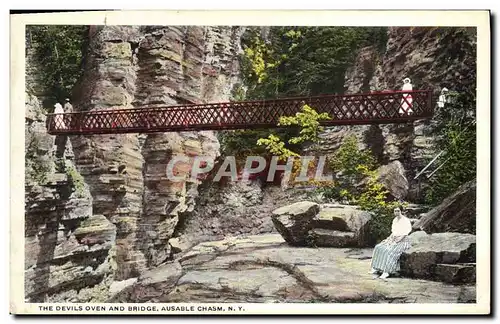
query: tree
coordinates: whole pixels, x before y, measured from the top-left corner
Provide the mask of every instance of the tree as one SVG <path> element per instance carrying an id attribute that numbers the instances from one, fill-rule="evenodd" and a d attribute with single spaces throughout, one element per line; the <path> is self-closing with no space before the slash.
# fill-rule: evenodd
<path id="1" fill-rule="evenodd" d="M 34 54 L 34 58 L 37 64 L 41 69 L 39 76 L 50 102 L 44 103 L 51 106 L 56 102 L 61 102 L 66 98 L 70 98 L 74 86 L 83 73 L 83 55 L 86 43 L 86 38 L 87 26 L 71 25 L 29 25 L 26 29 L 27 46 L 32 47 Z"/>
<path id="2" fill-rule="evenodd" d="M 291 138 L 287 141 L 287 143 L 278 136 L 271 134 L 266 138 L 262 138 L 257 141 L 257 145 L 261 146 L 264 145 L 269 152 L 277 156 L 282 160 L 285 160 L 290 157 L 297 157 L 300 155 L 286 147 L 287 144 L 301 144 L 307 142 L 317 143 L 319 139 L 319 134 L 323 129 L 319 121 L 331 119 L 327 113 L 318 114 L 314 109 L 307 105 L 303 105 L 302 112 L 298 112 L 295 116 L 282 116 L 279 120 L 278 126 L 296 126 L 300 128 L 298 135 Z"/>
<path id="3" fill-rule="evenodd" d="M 238 100 L 250 100 L 267 99 L 283 97 L 316 95 L 324 93 L 344 93 L 345 70 L 353 64 L 357 51 L 363 46 L 374 45 L 383 52 L 387 38 L 387 29 L 383 27 L 310 27 L 276 26 L 271 27 L 267 35 L 263 35 L 260 28 L 249 28 L 245 34 L 242 43 L 244 49 L 241 61 L 243 84 L 246 90 L 243 96 L 239 92 Z M 220 136 L 223 143 L 223 149 L 227 148 L 231 152 L 236 155 L 240 152 L 259 152 L 255 139 L 269 136 L 270 131 L 262 130 L 252 131 L 227 132 Z M 294 129 L 280 129 L 279 136 L 283 138 L 297 136 Z"/>
<path id="4" fill-rule="evenodd" d="M 315 143 L 319 142 L 319 135 L 323 128 L 320 124 L 320 120 L 327 120 L 331 118 L 327 113 L 318 114 L 314 109 L 307 105 L 304 105 L 301 112 L 296 113 L 295 116 L 284 116 L 280 117 L 278 125 L 281 126 L 296 126 L 299 130 L 297 136 L 295 136 L 286 141 L 274 134 L 270 134 L 267 138 L 262 138 L 257 141 L 257 146 L 265 146 L 266 150 L 273 156 L 277 156 L 278 160 L 285 161 L 291 158 L 293 163 L 290 182 L 295 182 L 295 179 L 301 169 L 300 154 L 287 147 L 287 144 L 292 145 L 302 144 L 306 142 Z M 310 161 L 308 165 L 308 169 L 315 167 L 315 161 Z"/>

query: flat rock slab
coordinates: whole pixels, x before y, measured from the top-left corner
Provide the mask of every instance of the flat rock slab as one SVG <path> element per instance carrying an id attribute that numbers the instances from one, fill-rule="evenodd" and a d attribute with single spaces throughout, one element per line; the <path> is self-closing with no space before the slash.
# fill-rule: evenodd
<path id="1" fill-rule="evenodd" d="M 439 264 L 446 264 L 450 265 L 462 263 L 475 263 L 476 259 L 475 253 L 476 247 L 476 240 L 475 235 L 460 233 L 441 233 L 427 234 L 421 230 L 408 236 L 413 247 L 403 253 L 401 257 L 401 272 L 404 276 L 442 281 L 444 272 L 451 273 L 442 266 L 438 267 Z M 459 271 L 463 274 L 457 276 L 464 276 L 466 271 L 470 282 L 475 276 L 470 275 L 471 269 Z M 444 281 L 454 281 L 450 279 Z M 455 281 L 459 280 L 458 277 Z"/>
<path id="2" fill-rule="evenodd" d="M 273 297 L 278 295 L 280 290 L 284 287 L 288 287 L 293 286 L 297 283 L 295 278 L 294 278 L 283 270 L 275 267 L 260 267 L 251 267 L 240 269 L 237 268 L 232 271 L 227 271 L 227 269 L 219 269 L 199 271 L 188 271 L 178 282 L 178 286 L 187 285 L 201 285 L 208 290 L 218 291 L 221 290 L 228 290 L 233 292 L 238 295 L 255 295 L 265 297 Z"/>
<path id="3" fill-rule="evenodd" d="M 178 263 L 170 263 L 153 271 L 128 288 L 127 302 L 313 302 L 359 302 L 408 303 L 441 303 L 474 302 L 475 286 L 471 285 L 456 286 L 440 282 L 405 278 L 374 279 L 369 272 L 372 249 L 324 248 L 290 247 L 279 234 L 262 235 L 228 238 L 222 241 L 208 242 L 197 245 L 177 259 Z"/>

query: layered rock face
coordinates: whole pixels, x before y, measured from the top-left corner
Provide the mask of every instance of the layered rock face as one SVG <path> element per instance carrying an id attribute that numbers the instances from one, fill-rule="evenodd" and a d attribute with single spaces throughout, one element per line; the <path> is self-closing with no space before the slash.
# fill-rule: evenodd
<path id="1" fill-rule="evenodd" d="M 56 137 L 46 134 L 45 119 L 36 97 L 27 96 L 26 112 L 26 288 L 27 298 L 33 301 L 101 301 L 106 298 L 113 280 L 119 281 L 138 276 L 147 269 L 165 261 L 171 254 L 169 240 L 182 214 L 193 210 L 200 180 L 190 178 L 189 169 L 181 165 L 173 171 L 183 180 L 176 183 L 167 178 L 166 165 L 175 155 L 186 155 L 190 160 L 199 155 L 215 157 L 219 155 L 219 142 L 212 132 L 189 132 L 140 136 L 133 134 Z M 92 26 L 89 32 L 88 52 L 85 58 L 84 76 L 76 87 L 72 101 L 75 111 L 126 108 L 228 100 L 234 83 L 238 80 L 239 68 L 237 58 L 242 27 L 212 27 Z M 36 65 L 31 70 L 36 74 Z"/>
<path id="2" fill-rule="evenodd" d="M 435 28 L 389 27 L 387 45 L 384 54 L 371 47 L 367 47 L 360 50 L 354 66 L 347 71 L 345 86 L 348 93 L 353 93 L 388 90 L 400 90 L 405 77 L 412 79 L 413 89 L 432 89 L 436 97 L 444 86 L 457 92 L 475 83 L 476 77 L 475 47 L 476 45 L 475 30 L 464 28 Z M 434 156 L 437 152 L 433 152 L 434 129 L 432 120 L 393 125 L 373 125 L 329 128 L 323 133 L 319 151 L 325 153 L 330 153 L 336 150 L 346 136 L 353 134 L 357 136 L 362 148 L 371 148 L 380 163 L 385 164 L 399 160 L 406 171 L 406 177 L 409 181 L 409 190 L 406 199 L 416 202 L 422 199 L 422 192 L 426 185 L 425 181 L 412 179 L 425 165 L 426 161 Z"/>
<path id="3" fill-rule="evenodd" d="M 425 214 L 413 225 L 414 229 L 422 230 L 428 233 L 449 232 L 455 232 L 476 234 L 476 179 L 459 187 L 457 191 L 448 197 L 440 204 Z"/>
<path id="4" fill-rule="evenodd" d="M 187 217 L 183 218 L 182 222 L 178 228 L 177 233 L 184 240 L 189 240 L 192 244 L 206 240 L 220 239 L 225 235 L 254 234 L 258 233 L 271 232 L 273 228 L 267 213 L 261 213 L 272 202 L 272 198 L 268 196 L 257 182 L 247 183 L 238 182 L 226 184 L 216 183 L 207 180 L 200 189 L 200 194 L 197 204 L 197 208 Z"/>
<path id="5" fill-rule="evenodd" d="M 82 136 L 73 137 L 76 161 L 93 197 L 93 212 L 101 214 L 117 226 L 117 278 L 125 278 L 133 274 L 137 275 L 147 267 L 144 257 L 136 243 L 137 239 L 136 234 L 137 223 L 142 211 L 142 199 L 144 188 L 142 170 L 144 159 L 141 153 L 139 140 L 136 134 L 118 135 L 99 135 L 86 137 Z M 121 109 L 132 108 L 135 96 L 137 79 L 135 50 L 141 38 L 139 27 L 116 27 L 90 28 L 89 47 L 85 64 L 85 71 L 74 102 L 75 110 Z"/>
<path id="6" fill-rule="evenodd" d="M 76 139 L 77 162 L 94 198 L 94 211 L 105 216 L 117 225 L 117 281 L 137 276 L 145 269 L 162 263 L 170 256 L 169 239 L 172 235 L 182 213 L 192 211 L 199 181 L 190 177 L 189 168 L 179 167 L 173 171 L 184 181 L 173 181 L 167 177 L 166 168 L 170 160 L 177 155 L 187 156 L 190 160 L 199 155 L 214 157 L 219 155 L 219 143 L 212 132 L 185 132 L 139 136 L 135 134 L 94 136 Z M 150 107 L 199 102 L 228 100 L 239 69 L 236 58 L 242 28 L 142 26 L 107 26 L 91 29 L 89 52 L 85 75 L 79 89 L 75 107 L 80 110 L 95 109 L 119 109 L 145 106 Z"/>
<path id="7" fill-rule="evenodd" d="M 70 141 L 65 137 L 47 135 L 46 130 L 46 118 L 37 98 L 27 93 L 26 97 L 25 130 L 26 167 L 25 172 L 25 300 L 32 302 L 50 302 L 73 301 L 78 302 L 103 301 L 107 296 L 106 290 L 112 280 L 116 265 L 114 260 L 116 228 L 105 216 L 93 214 L 92 205 L 93 199 L 87 186 L 75 166 Z"/>

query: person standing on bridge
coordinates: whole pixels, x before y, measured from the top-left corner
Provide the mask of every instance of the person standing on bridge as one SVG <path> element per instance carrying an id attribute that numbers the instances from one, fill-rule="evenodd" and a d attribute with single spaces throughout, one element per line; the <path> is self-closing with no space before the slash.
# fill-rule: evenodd
<path id="1" fill-rule="evenodd" d="M 66 127 L 64 120 L 64 114 L 63 116 L 64 111 L 62 106 L 58 103 L 57 103 L 53 106 L 55 107 L 54 112 L 55 116 L 54 117 L 54 125 L 55 129 L 65 129 Z"/>
<path id="2" fill-rule="evenodd" d="M 438 106 L 439 108 L 443 108 L 447 102 L 448 102 L 447 97 L 449 90 L 445 87 L 443 87 L 441 91 L 441 93 L 438 99 Z"/>
<path id="3" fill-rule="evenodd" d="M 399 272 L 400 268 L 399 260 L 402 253 L 410 248 L 411 246 L 408 236 L 412 229 L 411 221 L 405 216 L 404 216 L 399 208 L 394 209 L 395 218 L 393 218 L 391 235 L 387 238 L 375 246 L 373 253 L 371 267 L 371 273 L 375 275 L 378 273 L 382 272 L 381 279 L 384 279 L 395 273 Z"/>
<path id="4" fill-rule="evenodd" d="M 64 111 L 67 113 L 72 113 L 73 111 L 73 107 L 70 102 L 70 100 L 71 99 L 67 98 L 66 97 L 64 107 Z"/>
<path id="5" fill-rule="evenodd" d="M 73 107 L 70 102 L 70 99 L 68 98 L 65 99 L 64 109 L 65 113 L 72 113 L 73 111 Z M 68 123 L 70 128 L 73 128 L 75 123 L 73 119 L 75 117 L 72 115 L 67 115 L 66 118 L 67 122 L 69 118 L 69 123 Z"/>
<path id="6" fill-rule="evenodd" d="M 403 94 L 403 98 L 400 106 L 399 113 L 401 114 L 405 114 L 409 115 L 413 113 L 412 106 L 412 98 L 411 94 L 405 93 L 407 94 Z M 403 81 L 402 91 L 409 91 L 413 90 L 412 83 L 411 85 L 411 81 L 409 78 L 405 78 Z"/>

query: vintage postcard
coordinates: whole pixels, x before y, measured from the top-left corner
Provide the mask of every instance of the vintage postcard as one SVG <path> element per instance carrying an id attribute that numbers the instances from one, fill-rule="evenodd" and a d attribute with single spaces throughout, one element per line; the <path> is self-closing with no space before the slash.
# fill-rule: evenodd
<path id="1" fill-rule="evenodd" d="M 11 314 L 227 314 L 490 314 L 490 12 L 482 11 L 104 11 L 11 15 L 11 157 Z"/>

